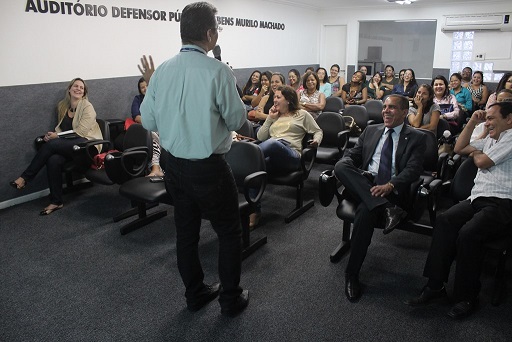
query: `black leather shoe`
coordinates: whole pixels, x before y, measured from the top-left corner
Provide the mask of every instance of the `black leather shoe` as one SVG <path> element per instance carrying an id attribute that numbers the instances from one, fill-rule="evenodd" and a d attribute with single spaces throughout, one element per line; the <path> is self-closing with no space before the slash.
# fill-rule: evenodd
<path id="1" fill-rule="evenodd" d="M 205 285 L 205 289 L 194 299 L 187 299 L 187 307 L 189 311 L 195 312 L 199 310 L 211 301 L 215 299 L 219 294 L 221 286 L 220 283 L 217 282 L 210 285 Z"/>
<path id="2" fill-rule="evenodd" d="M 321 205 L 325 207 L 329 206 L 332 201 L 335 194 L 336 188 L 336 178 L 331 170 L 328 170 L 321 173 L 319 177 L 319 198 Z"/>
<path id="3" fill-rule="evenodd" d="M 395 206 L 396 207 L 385 208 L 385 226 L 383 232 L 385 234 L 387 234 L 394 230 L 400 223 L 402 220 L 406 218 L 407 214 L 404 210 L 399 207 Z"/>
<path id="4" fill-rule="evenodd" d="M 345 284 L 345 294 L 348 300 L 352 302 L 354 302 L 358 300 L 361 296 L 361 286 L 357 275 L 346 275 Z"/>
<path id="5" fill-rule="evenodd" d="M 454 319 L 461 319 L 467 317 L 474 312 L 478 304 L 478 301 L 479 300 L 475 299 L 471 301 L 463 301 L 456 304 L 452 307 L 448 313 L 448 317 L 449 316 Z"/>
<path id="6" fill-rule="evenodd" d="M 249 301 L 249 291 L 247 290 L 243 290 L 241 294 L 236 299 L 234 303 L 228 307 L 225 307 L 221 308 L 221 314 L 230 317 L 234 317 L 241 313 L 248 305 Z"/>
<path id="7" fill-rule="evenodd" d="M 412 306 L 424 306 L 444 298 L 448 296 L 445 288 L 435 291 L 430 289 L 429 287 L 425 286 L 418 297 L 415 297 L 405 301 L 405 304 Z"/>

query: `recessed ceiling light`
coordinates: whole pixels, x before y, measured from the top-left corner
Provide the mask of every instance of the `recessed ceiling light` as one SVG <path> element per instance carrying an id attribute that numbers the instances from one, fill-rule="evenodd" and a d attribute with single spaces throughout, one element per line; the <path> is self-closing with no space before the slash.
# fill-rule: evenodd
<path id="1" fill-rule="evenodd" d="M 396 3 L 402 5 L 408 5 L 413 3 L 414 2 L 418 0 L 386 0 L 391 3 Z"/>

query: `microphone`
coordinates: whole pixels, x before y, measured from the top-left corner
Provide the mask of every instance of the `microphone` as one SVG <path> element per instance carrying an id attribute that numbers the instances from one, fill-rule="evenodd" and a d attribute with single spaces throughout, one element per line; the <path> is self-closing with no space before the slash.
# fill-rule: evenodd
<path id="1" fill-rule="evenodd" d="M 216 45 L 213 49 L 213 52 L 214 58 L 220 61 L 222 61 L 221 56 L 221 50 L 220 45 Z"/>
<path id="2" fill-rule="evenodd" d="M 451 136 L 451 132 L 449 130 L 445 130 L 443 133 L 443 137 L 446 139 L 447 139 Z"/>
<path id="3" fill-rule="evenodd" d="M 445 130 L 443 133 L 442 137 L 440 139 L 440 143 L 442 144 L 444 143 L 449 144 L 453 144 L 456 138 L 454 135 L 453 137 L 451 133 L 449 130 Z"/>

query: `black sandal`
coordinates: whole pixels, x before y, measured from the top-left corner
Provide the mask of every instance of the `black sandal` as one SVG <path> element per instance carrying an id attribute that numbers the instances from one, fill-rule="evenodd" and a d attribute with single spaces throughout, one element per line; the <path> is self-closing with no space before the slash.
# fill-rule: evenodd
<path id="1" fill-rule="evenodd" d="M 14 180 L 10 182 L 9 185 L 14 188 L 18 190 L 20 190 L 24 189 L 26 185 L 26 180 L 25 183 L 21 187 L 14 181 L 16 180 Z"/>

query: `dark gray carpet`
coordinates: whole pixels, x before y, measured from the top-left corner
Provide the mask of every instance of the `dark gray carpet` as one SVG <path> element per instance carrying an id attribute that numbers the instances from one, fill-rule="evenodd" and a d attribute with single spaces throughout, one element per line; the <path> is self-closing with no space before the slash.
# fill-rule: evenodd
<path id="1" fill-rule="evenodd" d="M 268 235 L 268 243 L 243 262 L 242 286 L 250 290 L 250 305 L 244 313 L 232 320 L 221 316 L 218 302 L 213 302 L 197 313 L 190 313 L 185 309 L 184 290 L 176 266 L 174 223 L 172 219 L 172 207 L 168 207 L 169 216 L 124 237 L 118 233 L 122 222 L 112 223 L 112 217 L 128 208 L 129 202 L 118 195 L 118 186 L 96 186 L 65 196 L 65 208 L 47 217 L 41 217 L 37 214 L 47 203 L 45 198 L 0 211 L 0 341 L 278 341 L 398 341 L 503 341 L 510 340 L 512 308 L 510 298 L 497 308 L 490 304 L 494 258 L 489 257 L 484 275 L 480 309 L 466 321 L 455 322 L 446 316 L 449 303 L 414 310 L 401 302 L 415 294 L 426 282 L 421 275 L 429 245 L 429 237 L 401 231 L 384 236 L 380 230 L 376 230 L 361 276 L 365 293 L 358 303 L 348 303 L 343 293 L 345 258 L 335 265 L 329 261 L 329 255 L 341 238 L 341 222 L 335 217 L 335 202 L 328 208 L 321 207 L 317 200 L 312 209 L 290 224 L 284 224 L 283 215 L 294 207 L 294 189 L 269 186 L 263 204 L 264 215 L 259 228 L 252 233 L 254 237 Z M 204 222 L 200 247 L 207 282 L 217 281 L 217 240 L 208 222 Z M 316 185 L 319 172 L 327 167 L 315 166 L 305 189 L 306 198 L 316 197 Z"/>

